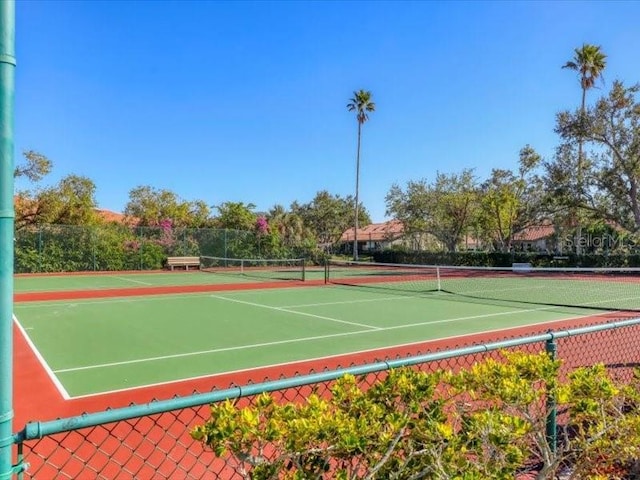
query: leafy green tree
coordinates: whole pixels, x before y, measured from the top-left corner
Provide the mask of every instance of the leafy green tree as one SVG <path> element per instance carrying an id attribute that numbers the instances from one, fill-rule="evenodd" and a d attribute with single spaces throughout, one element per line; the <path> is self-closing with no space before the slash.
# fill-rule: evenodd
<path id="1" fill-rule="evenodd" d="M 188 226 L 192 228 L 203 228 L 210 227 L 212 224 L 211 210 L 208 204 L 203 200 L 195 200 L 187 202 L 188 208 L 188 217 L 189 221 Z"/>
<path id="2" fill-rule="evenodd" d="M 605 192 L 608 201 L 602 205 L 602 210 L 608 213 L 608 217 L 632 231 L 638 231 L 640 227 L 640 103 L 637 99 L 637 95 L 640 90 L 640 83 L 627 88 L 621 81 L 615 81 L 608 96 L 601 98 L 588 116 L 589 127 L 586 138 L 603 150 L 598 162 L 597 183 L 601 190 Z"/>
<path id="3" fill-rule="evenodd" d="M 95 209 L 97 205 L 95 198 L 95 184 L 89 178 L 75 175 L 69 175 L 61 180 L 57 185 L 35 191 L 25 195 L 19 195 L 16 204 L 16 225 L 18 229 L 31 225 L 48 224 L 71 225 L 92 225 L 99 222 Z"/>
<path id="4" fill-rule="evenodd" d="M 479 190 L 475 176 L 471 169 L 465 169 L 459 174 L 446 174 L 438 173 L 434 184 L 428 184 L 425 179 L 418 181 L 409 181 L 405 191 L 397 183 L 392 186 L 386 197 L 386 213 L 403 222 L 407 233 L 423 232 L 431 234 L 440 241 L 447 251 L 455 251 L 469 231 L 477 213 L 479 202 Z"/>
<path id="5" fill-rule="evenodd" d="M 598 100 L 595 107 L 587 110 L 583 118 L 580 113 L 562 112 L 557 116 L 556 130 L 564 141 L 560 148 L 555 162 L 549 166 L 549 178 L 555 189 L 559 199 L 565 199 L 565 203 L 570 203 L 572 197 L 577 196 L 577 188 L 571 160 L 571 152 L 577 139 L 582 139 L 597 149 L 590 161 L 584 162 L 583 182 L 588 187 L 579 204 L 582 209 L 591 212 L 593 217 L 608 219 L 632 231 L 639 231 L 640 224 L 640 104 L 636 98 L 640 89 L 640 84 L 627 87 L 620 81 L 615 81 L 609 93 Z"/>
<path id="6" fill-rule="evenodd" d="M 54 189 L 46 189 L 40 199 L 46 199 L 46 203 L 52 207 L 49 213 L 49 217 L 45 219 L 47 223 L 73 225 L 91 225 L 97 222 L 97 215 L 95 210 L 97 206 L 95 195 L 96 187 L 93 181 L 86 177 L 74 175 L 69 175 L 61 180 Z"/>
<path id="7" fill-rule="evenodd" d="M 498 169 L 493 169 L 490 178 L 481 185 L 480 202 L 480 209 L 478 213 L 478 230 L 484 232 L 488 239 L 501 251 L 505 252 L 510 250 L 514 235 L 539 221 L 542 210 L 543 187 L 542 179 L 534 172 L 541 163 L 541 158 L 534 149 L 527 145 L 520 150 L 519 168 L 517 173 L 508 170 Z"/>
<path id="8" fill-rule="evenodd" d="M 40 180 L 45 176 L 49 174 L 52 168 L 52 162 L 44 155 L 32 150 L 30 150 L 23 153 L 25 160 L 25 162 L 16 166 L 14 172 L 14 178 L 25 177 L 32 182 L 36 182 Z"/>
<path id="9" fill-rule="evenodd" d="M 189 201 L 181 200 L 176 193 L 166 189 L 159 189 L 149 186 L 139 186 L 129 191 L 129 200 L 125 208 L 125 214 L 129 217 L 135 219 L 140 226 L 158 226 L 165 220 L 170 219 L 174 227 L 190 227 L 195 228 L 207 226 L 210 219 L 210 209 L 203 200 Z"/>
<path id="10" fill-rule="evenodd" d="M 355 91 L 347 106 L 348 111 L 352 112 L 355 111 L 358 125 L 357 144 L 356 173 L 355 202 L 354 200 L 354 232 L 353 255 L 354 260 L 358 261 L 357 234 L 359 217 L 358 213 L 359 205 L 359 187 L 360 165 L 361 137 L 361 132 L 362 126 L 368 119 L 368 113 L 375 111 L 375 104 L 372 100 L 372 95 L 370 91 L 362 90 Z"/>
<path id="11" fill-rule="evenodd" d="M 302 217 L 298 214 L 290 211 L 286 211 L 282 205 L 276 205 L 268 211 L 267 217 L 271 229 L 277 231 L 283 242 L 287 244 L 297 244 L 311 237 L 311 233 L 305 226 Z"/>
<path id="12" fill-rule="evenodd" d="M 425 236 L 429 234 L 431 197 L 430 192 L 430 187 L 425 179 L 417 181 L 408 181 L 404 191 L 398 184 L 393 184 L 385 198 L 386 202 L 386 214 L 392 216 L 403 223 L 404 234 L 415 239 L 416 248 L 422 245 L 425 240 Z"/>
<path id="13" fill-rule="evenodd" d="M 567 62 L 563 67 L 577 72 L 578 73 L 581 90 L 581 101 L 579 115 L 579 120 L 583 131 L 585 125 L 586 105 L 586 94 L 589 89 L 593 88 L 597 80 L 601 77 L 602 73 L 606 66 L 606 55 L 601 51 L 601 47 L 590 44 L 583 44 L 581 48 L 575 48 L 573 59 Z M 576 177 L 578 189 L 578 204 L 584 193 L 583 177 L 584 171 L 584 166 L 583 149 L 584 135 L 579 135 L 577 139 L 578 143 L 578 152 Z M 580 228 L 582 227 L 578 223 L 578 237 L 581 237 Z M 580 253 L 579 248 L 577 253 Z"/>
<path id="14" fill-rule="evenodd" d="M 53 186 L 20 191 L 16 193 L 15 209 L 16 213 L 16 228 L 21 229 L 26 226 L 38 224 L 89 225 L 97 223 L 98 219 L 95 211 L 96 205 L 95 195 L 96 187 L 92 180 L 86 177 L 77 175 L 68 175 Z M 51 172 L 53 165 L 50 159 L 36 151 L 30 150 L 23 153 L 25 161 L 21 164 L 17 165 L 14 171 L 14 178 L 24 177 L 35 184 Z"/>
<path id="15" fill-rule="evenodd" d="M 319 244 L 323 245 L 336 243 L 344 232 L 352 226 L 352 216 L 354 201 L 352 196 L 343 197 L 331 194 L 325 190 L 317 193 L 311 202 L 305 204 L 291 203 L 291 213 L 299 216 L 303 222 L 305 227 L 311 230 L 317 239 Z M 358 220 L 360 225 L 366 225 L 372 222 L 365 207 L 361 203 L 358 207 Z"/>
<path id="16" fill-rule="evenodd" d="M 232 230 L 252 231 L 255 227 L 258 216 L 254 211 L 255 205 L 251 203 L 246 204 L 243 202 L 225 202 L 215 207 L 218 209 L 218 215 L 215 219 L 214 223 L 217 228 L 222 228 Z"/>
<path id="17" fill-rule="evenodd" d="M 544 163 L 545 172 L 543 177 L 544 187 L 544 210 L 555 226 L 556 234 L 561 238 L 571 238 L 576 231 L 577 211 L 581 212 L 581 222 L 592 222 L 596 214 L 594 187 L 591 162 L 583 159 L 583 176 L 579 186 L 577 179 L 577 146 L 575 141 L 564 141 L 556 149 L 553 159 Z M 559 245 L 564 252 L 564 241 Z M 573 250 L 573 243 L 568 246 L 569 250 Z"/>

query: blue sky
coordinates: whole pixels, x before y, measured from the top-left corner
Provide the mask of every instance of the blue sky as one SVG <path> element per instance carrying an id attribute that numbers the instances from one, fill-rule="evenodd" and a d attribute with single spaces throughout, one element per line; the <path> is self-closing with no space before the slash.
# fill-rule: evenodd
<path id="1" fill-rule="evenodd" d="M 631 84 L 639 81 L 640 2 L 381 2 L 266 2 L 43 1 L 17 0 L 16 161 L 25 150 L 34 149 L 54 160 L 54 170 L 45 185 L 72 173 L 92 178 L 99 206 L 122 212 L 132 188 L 141 185 L 170 189 L 186 200 L 202 199 L 213 206 L 229 200 L 252 203 L 262 212 L 279 203 L 288 207 L 292 201 L 309 202 L 320 189 L 344 196 L 354 193 L 357 120 L 345 108 L 355 89 L 371 89 L 377 109 L 363 129 L 360 197 L 375 222 L 385 220 L 385 196 L 394 182 L 404 186 L 408 180 L 434 180 L 437 171 L 449 173 L 472 167 L 481 180 L 494 168 L 516 168 L 519 149 L 528 143 L 549 159 L 558 141 L 553 131 L 555 112 L 579 105 L 580 93 L 576 75 L 560 67 L 573 56 L 573 49 L 586 42 L 601 45 L 608 58 L 604 85 L 588 97 L 592 101 L 607 90 L 615 78 Z"/>

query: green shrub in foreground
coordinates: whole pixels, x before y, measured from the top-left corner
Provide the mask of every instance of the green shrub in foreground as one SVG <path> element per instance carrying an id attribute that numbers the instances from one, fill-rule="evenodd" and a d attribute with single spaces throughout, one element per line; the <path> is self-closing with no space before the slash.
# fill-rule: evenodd
<path id="1" fill-rule="evenodd" d="M 269 393 L 260 395 L 251 406 L 240 408 L 229 401 L 211 406 L 211 419 L 191 431 L 192 436 L 237 465 L 237 471 L 252 479 L 513 479 L 525 464 L 537 464 L 537 479 L 553 479 L 562 467 L 575 479 L 624 478 L 618 473 L 640 456 L 640 414 L 637 376 L 629 385 L 615 385 L 602 366 L 577 369 L 563 383 L 558 380 L 559 363 L 542 354 L 504 354 L 504 359 L 490 359 L 458 373 L 445 372 L 427 373 L 411 369 L 398 369 L 369 387 L 350 375 L 337 381 L 326 398 L 313 394 L 300 403 L 278 404 Z M 552 448 L 547 439 L 545 401 L 552 397 L 562 412 L 566 411 L 570 421 L 559 430 L 558 449 Z"/>

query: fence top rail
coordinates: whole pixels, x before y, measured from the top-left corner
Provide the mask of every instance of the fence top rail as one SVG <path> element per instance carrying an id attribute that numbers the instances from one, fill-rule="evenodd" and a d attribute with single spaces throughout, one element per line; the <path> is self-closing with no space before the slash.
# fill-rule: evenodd
<path id="1" fill-rule="evenodd" d="M 43 422 L 30 422 L 20 431 L 13 435 L 13 443 L 17 444 L 51 435 L 94 426 L 159 414 L 181 409 L 189 408 L 270 392 L 336 380 L 347 374 L 358 376 L 398 368 L 474 354 L 481 353 L 536 343 L 552 342 L 557 339 L 615 329 L 640 325 L 640 317 L 579 328 L 555 331 L 529 336 L 416 356 L 333 370 L 325 372 L 298 376 L 254 384 L 233 387 L 222 390 L 188 396 L 150 402 L 146 404 L 129 406 L 110 410 Z"/>

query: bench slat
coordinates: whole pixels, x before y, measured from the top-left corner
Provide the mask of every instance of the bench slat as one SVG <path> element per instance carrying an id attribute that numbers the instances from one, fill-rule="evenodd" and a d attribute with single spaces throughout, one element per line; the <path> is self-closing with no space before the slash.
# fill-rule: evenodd
<path id="1" fill-rule="evenodd" d="M 173 271 L 175 266 L 184 266 L 188 271 L 190 266 L 195 266 L 199 267 L 200 263 L 200 257 L 167 257 L 167 264 Z"/>

